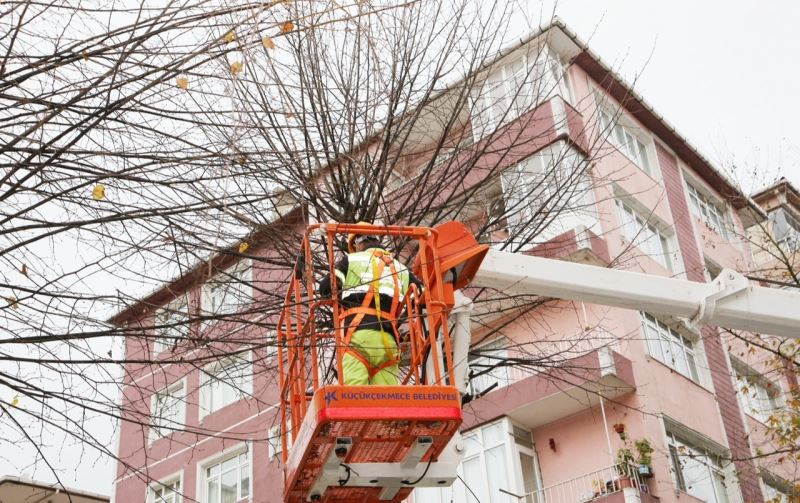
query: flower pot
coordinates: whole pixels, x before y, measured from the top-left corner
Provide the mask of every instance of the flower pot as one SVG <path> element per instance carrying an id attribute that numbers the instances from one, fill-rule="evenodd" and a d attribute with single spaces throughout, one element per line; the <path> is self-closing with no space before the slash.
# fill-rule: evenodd
<path id="1" fill-rule="evenodd" d="M 640 464 L 637 468 L 638 474 L 642 477 L 649 478 L 653 476 L 653 471 L 651 466 L 647 464 Z"/>
<path id="2" fill-rule="evenodd" d="M 622 423 L 617 423 L 613 425 L 613 428 L 616 433 L 622 435 L 625 431 L 625 425 Z"/>
<path id="3" fill-rule="evenodd" d="M 633 487 L 633 483 L 631 478 L 626 476 L 624 476 L 619 478 L 619 484 L 621 489 Z"/>

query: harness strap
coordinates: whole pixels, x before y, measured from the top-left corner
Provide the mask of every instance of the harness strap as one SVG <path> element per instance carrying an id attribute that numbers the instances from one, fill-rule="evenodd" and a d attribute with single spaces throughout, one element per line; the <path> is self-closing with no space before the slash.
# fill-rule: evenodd
<path id="1" fill-rule="evenodd" d="M 390 322 L 395 335 L 395 345 L 399 342 L 396 340 L 397 328 L 396 315 L 399 303 L 400 289 L 400 279 L 397 273 L 394 260 L 391 255 L 381 250 L 374 250 L 370 259 L 373 275 L 371 283 L 372 288 L 368 289 L 361 306 L 345 310 L 340 316 L 340 323 L 349 316 L 356 315 L 349 325 L 343 342 L 346 347 L 345 352 L 354 356 L 367 368 L 370 380 L 380 371 L 397 363 L 400 359 L 399 351 L 393 352 L 392 341 L 389 336 L 382 328 L 380 324 L 383 319 Z M 382 335 L 386 359 L 383 363 L 377 366 L 372 365 L 362 353 L 351 347 L 352 337 L 367 314 L 376 316 L 379 323 L 379 329 Z M 384 270 L 388 264 L 393 279 L 394 289 L 392 300 L 391 312 L 387 313 L 381 309 L 380 298 L 380 280 Z M 375 308 L 371 307 L 374 302 Z M 372 260 L 376 258 L 381 260 Z"/>
<path id="2" fill-rule="evenodd" d="M 381 371 L 396 364 L 399 358 L 394 358 L 387 360 L 381 364 L 376 366 L 373 366 L 362 353 L 350 347 L 345 349 L 345 354 L 350 354 L 362 363 L 367 370 L 368 374 L 368 378 L 370 381 Z"/>
<path id="3" fill-rule="evenodd" d="M 339 317 L 344 318 L 358 314 L 372 315 L 376 315 L 375 309 L 371 307 L 366 307 L 360 306 L 358 307 L 354 307 L 343 310 Z M 395 322 L 396 318 L 391 313 L 384 311 L 380 311 L 380 319 L 391 322 Z"/>

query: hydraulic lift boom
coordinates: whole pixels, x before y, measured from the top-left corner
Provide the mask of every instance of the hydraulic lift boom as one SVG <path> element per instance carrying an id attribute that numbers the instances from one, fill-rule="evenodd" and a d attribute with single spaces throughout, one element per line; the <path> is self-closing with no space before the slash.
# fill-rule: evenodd
<path id="1" fill-rule="evenodd" d="M 480 287 L 489 287 L 515 294 L 526 294 L 619 307 L 687 318 L 698 326 L 705 324 L 789 338 L 800 338 L 800 292 L 757 286 L 735 270 L 724 269 L 712 283 L 703 283 L 556 260 L 489 249 L 470 285 Z"/>
<path id="2" fill-rule="evenodd" d="M 291 433 L 295 440 L 290 450 L 284 434 L 285 502 L 400 502 L 409 496 L 414 487 L 443 487 L 453 483 L 465 449 L 458 431 L 462 421 L 461 397 L 465 392 L 470 333 L 471 300 L 459 291 L 467 287 L 488 287 L 512 294 L 532 295 L 618 307 L 685 318 L 698 327 L 706 324 L 789 338 L 800 338 L 800 292 L 760 287 L 733 270 L 724 269 L 712 283 L 703 283 L 499 251 L 478 243 L 463 224 L 451 221 L 436 228 L 338 224 L 310 225 L 303 240 L 303 257 L 291 279 L 278 328 L 282 431 Z M 328 273 L 333 279 L 334 245 L 336 234 L 356 233 L 417 239 L 419 249 L 412 269 L 425 285 L 420 291 L 413 288 L 403 301 L 405 333 L 400 336 L 408 346 L 398 386 L 343 386 L 321 369 L 325 347 L 333 348 L 339 376 L 342 369 L 344 315 L 337 299 L 322 299 L 314 293 L 317 277 L 313 269 L 311 233 L 324 233 Z M 331 308 L 333 327 L 318 320 L 318 313 Z"/>

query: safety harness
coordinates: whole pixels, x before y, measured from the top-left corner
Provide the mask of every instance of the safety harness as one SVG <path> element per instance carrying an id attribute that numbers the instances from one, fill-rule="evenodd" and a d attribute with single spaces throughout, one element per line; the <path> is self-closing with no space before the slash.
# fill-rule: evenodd
<path id="1" fill-rule="evenodd" d="M 344 326 L 345 321 L 349 316 L 354 316 L 347 329 L 344 339 L 345 353 L 350 354 L 361 362 L 367 370 L 370 381 L 379 372 L 398 363 L 400 359 L 399 351 L 393 351 L 392 342 L 396 342 L 394 347 L 398 347 L 396 338 L 397 330 L 397 317 L 400 294 L 400 279 L 397 273 L 394 260 L 388 252 L 380 249 L 373 249 L 370 264 L 372 271 L 372 277 L 371 286 L 366 293 L 361 306 L 353 307 L 343 311 L 340 316 L 340 326 Z M 366 315 L 374 315 L 378 320 L 378 326 L 383 338 L 383 343 L 386 354 L 386 361 L 377 366 L 373 366 L 361 352 L 351 346 L 351 339 Z M 388 265 L 394 282 L 394 290 L 391 307 L 388 312 L 382 310 L 380 301 L 379 284 L 383 272 Z M 387 334 L 382 325 L 383 319 L 391 324 L 393 335 Z"/>

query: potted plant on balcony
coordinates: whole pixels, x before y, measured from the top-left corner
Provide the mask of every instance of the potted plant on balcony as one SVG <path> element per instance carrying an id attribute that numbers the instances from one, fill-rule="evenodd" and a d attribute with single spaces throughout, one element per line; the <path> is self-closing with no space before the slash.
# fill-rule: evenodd
<path id="1" fill-rule="evenodd" d="M 621 489 L 633 487 L 631 468 L 635 459 L 633 453 L 629 447 L 627 447 L 627 441 L 626 446 L 622 447 L 617 450 L 616 459 L 619 472 L 619 488 Z"/>
<path id="2" fill-rule="evenodd" d="M 646 437 L 635 441 L 634 446 L 638 454 L 637 465 L 637 470 L 639 475 L 646 478 L 649 478 L 653 476 L 652 463 L 652 454 L 654 450 L 651 443 Z"/>

